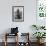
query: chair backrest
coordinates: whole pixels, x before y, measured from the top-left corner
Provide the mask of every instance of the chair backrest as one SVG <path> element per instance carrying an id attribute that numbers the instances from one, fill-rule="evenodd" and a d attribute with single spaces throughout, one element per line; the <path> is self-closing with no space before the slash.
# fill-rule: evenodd
<path id="1" fill-rule="evenodd" d="M 11 34 L 19 33 L 18 32 L 18 27 L 14 28 L 11 28 Z"/>
<path id="2" fill-rule="evenodd" d="M 21 33 L 21 37 L 20 35 L 19 40 L 21 42 L 28 42 L 29 40 L 29 33 Z"/>

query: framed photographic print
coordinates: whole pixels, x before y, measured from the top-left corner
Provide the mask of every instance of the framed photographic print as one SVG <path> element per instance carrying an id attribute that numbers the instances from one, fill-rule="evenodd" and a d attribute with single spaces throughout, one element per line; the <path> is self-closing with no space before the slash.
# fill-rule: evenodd
<path id="1" fill-rule="evenodd" d="M 23 22 L 24 20 L 24 6 L 12 6 L 12 21 L 15 22 Z"/>

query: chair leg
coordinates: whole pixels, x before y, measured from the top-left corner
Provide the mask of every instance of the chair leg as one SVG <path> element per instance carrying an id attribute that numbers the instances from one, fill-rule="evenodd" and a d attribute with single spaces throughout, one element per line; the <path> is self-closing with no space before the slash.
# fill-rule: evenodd
<path id="1" fill-rule="evenodd" d="M 5 41 L 4 45 L 5 43 L 5 46 L 7 46 L 7 42 Z"/>
<path id="2" fill-rule="evenodd" d="M 5 40 L 4 43 L 5 41 L 5 46 L 7 46 L 7 32 L 5 35 Z"/>

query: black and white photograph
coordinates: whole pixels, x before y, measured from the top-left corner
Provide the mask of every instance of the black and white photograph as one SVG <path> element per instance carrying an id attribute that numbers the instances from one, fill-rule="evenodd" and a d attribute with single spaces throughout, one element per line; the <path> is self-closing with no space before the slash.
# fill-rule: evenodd
<path id="1" fill-rule="evenodd" d="M 12 6 L 12 21 L 15 22 L 23 22 L 24 20 L 24 6 Z"/>

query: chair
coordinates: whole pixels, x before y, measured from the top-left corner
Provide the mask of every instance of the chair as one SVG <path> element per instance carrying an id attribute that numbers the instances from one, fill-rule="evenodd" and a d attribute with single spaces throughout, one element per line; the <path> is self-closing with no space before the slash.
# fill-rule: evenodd
<path id="1" fill-rule="evenodd" d="M 7 43 L 7 38 L 14 37 L 12 36 L 17 36 L 17 43 L 16 41 L 17 45 L 15 46 L 18 46 L 18 27 L 14 28 L 11 28 L 11 33 L 5 33 L 5 46 L 7 46 L 8 42 Z M 16 39 L 15 38 L 15 40 L 16 40 Z"/>
<path id="2" fill-rule="evenodd" d="M 19 42 L 19 46 L 30 46 L 30 42 L 29 42 L 29 33 L 21 33 L 21 36 L 22 38 L 20 38 L 20 40 L 24 40 L 24 41 Z M 25 40 L 24 39 L 25 39 Z"/>
<path id="3" fill-rule="evenodd" d="M 12 34 L 6 33 L 5 36 L 5 46 L 7 46 L 8 45 L 7 38 L 11 38 L 9 37 L 12 36 L 17 36 L 17 38 L 17 39 L 15 37 L 15 41 L 16 39 L 17 41 L 16 40 L 16 45 L 14 46 L 18 46 L 18 38 L 18 34 L 16 35 L 17 34 Z"/>

